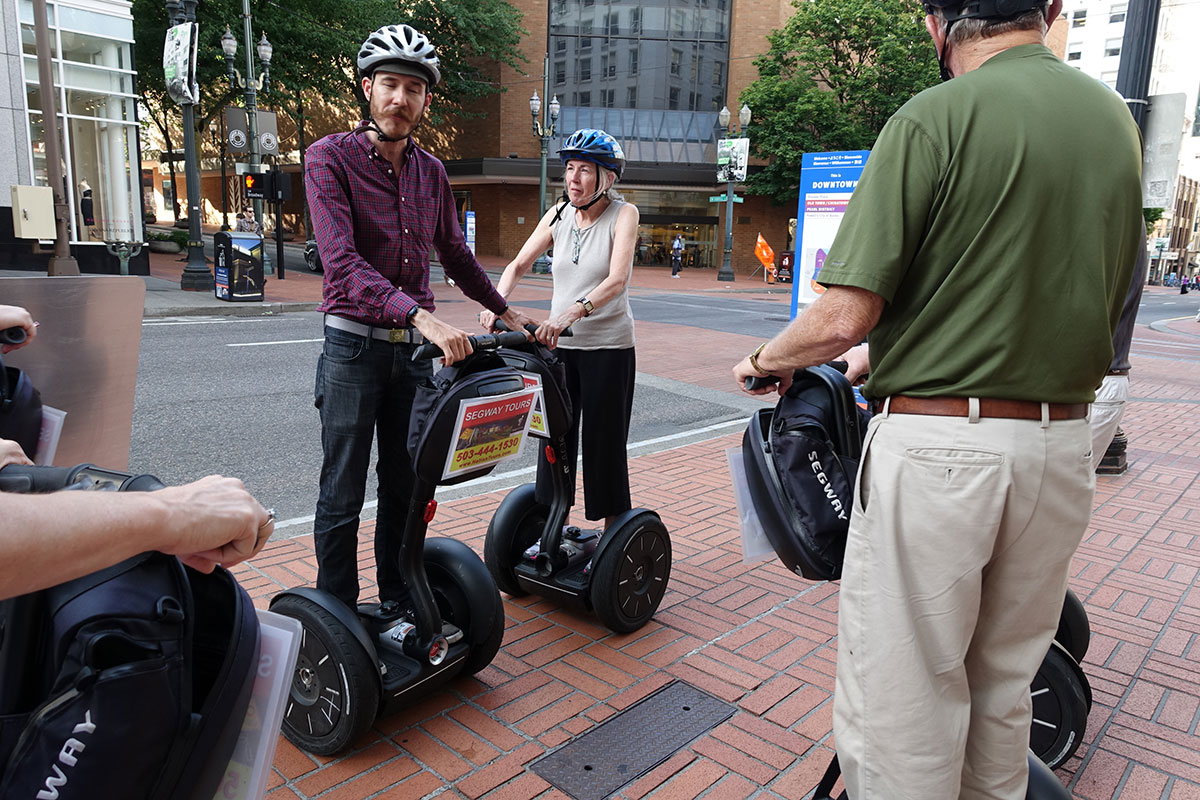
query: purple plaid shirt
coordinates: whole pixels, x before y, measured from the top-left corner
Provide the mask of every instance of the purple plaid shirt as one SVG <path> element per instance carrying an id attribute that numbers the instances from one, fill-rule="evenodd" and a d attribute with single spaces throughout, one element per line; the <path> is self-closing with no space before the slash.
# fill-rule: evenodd
<path id="1" fill-rule="evenodd" d="M 449 181 L 442 162 L 410 141 L 397 179 L 393 165 L 376 151 L 366 134 L 352 132 L 329 135 L 309 147 L 306 154 L 305 186 L 316 240 L 324 270 L 323 299 L 318 310 L 377 327 L 403 327 L 416 307 L 434 311 L 434 295 L 429 286 L 429 251 L 436 246 L 446 275 L 452 278 L 465 295 L 498 314 L 508 307 L 467 246 L 460 227 Z"/>

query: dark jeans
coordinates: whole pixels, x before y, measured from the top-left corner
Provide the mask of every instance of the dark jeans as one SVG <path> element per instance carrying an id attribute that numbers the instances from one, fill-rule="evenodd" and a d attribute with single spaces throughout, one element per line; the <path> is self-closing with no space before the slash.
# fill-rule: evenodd
<path id="1" fill-rule="evenodd" d="M 554 352 L 565 365 L 567 388 L 573 411 L 572 427 L 567 439 L 569 473 L 570 501 L 573 506 L 582 416 L 582 427 L 585 515 L 588 520 L 598 520 L 628 511 L 631 505 L 626 446 L 632 409 L 636 369 L 635 349 L 576 350 L 561 347 Z M 553 480 L 543 451 L 539 458 L 536 495 L 539 502 L 549 504 L 553 496 Z"/>
<path id="2" fill-rule="evenodd" d="M 406 445 L 409 421 L 416 385 L 431 372 L 431 361 L 412 362 L 411 357 L 416 345 L 387 343 L 326 327 L 324 348 L 317 364 L 315 402 L 321 417 L 323 458 L 314 528 L 314 541 L 318 567 L 317 588 L 328 591 L 354 609 L 358 596 L 357 536 L 374 433 L 378 441 L 378 502 L 374 547 L 380 600 L 401 599 L 405 586 L 399 572 L 400 545 L 415 479 Z"/>

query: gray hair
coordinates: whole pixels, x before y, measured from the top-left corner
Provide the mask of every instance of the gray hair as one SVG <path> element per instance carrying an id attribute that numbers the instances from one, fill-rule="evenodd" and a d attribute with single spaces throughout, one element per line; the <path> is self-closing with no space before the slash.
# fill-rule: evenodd
<path id="1" fill-rule="evenodd" d="M 615 184 L 618 180 L 615 171 L 597 165 L 598 180 L 606 181 L 609 175 L 613 176 L 612 184 L 606 192 L 606 197 L 612 201 L 624 201 L 623 195 L 615 188 Z"/>
<path id="2" fill-rule="evenodd" d="M 1047 31 L 1044 8 L 1037 8 L 1008 19 L 997 19 L 993 18 L 983 19 L 968 18 L 958 20 L 951 29 L 947 44 L 954 45 L 961 44 L 974 39 L 985 39 L 1011 32 L 1031 30 L 1037 31 L 1044 37 Z M 944 33 L 947 24 L 945 19 L 939 15 L 939 22 Z"/>

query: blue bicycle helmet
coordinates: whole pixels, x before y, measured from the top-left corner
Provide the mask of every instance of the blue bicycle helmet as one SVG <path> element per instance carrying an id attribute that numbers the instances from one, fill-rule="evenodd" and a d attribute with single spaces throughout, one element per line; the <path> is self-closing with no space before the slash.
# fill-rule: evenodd
<path id="1" fill-rule="evenodd" d="M 616 139 L 601 129 L 581 129 L 567 137 L 559 151 L 560 158 L 564 166 L 570 160 L 584 160 L 613 171 L 620 178 L 626 163 L 623 151 Z"/>

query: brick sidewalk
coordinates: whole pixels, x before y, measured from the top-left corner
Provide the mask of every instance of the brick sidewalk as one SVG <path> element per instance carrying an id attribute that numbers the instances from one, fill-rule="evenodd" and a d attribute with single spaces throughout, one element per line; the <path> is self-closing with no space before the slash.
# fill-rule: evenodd
<path id="1" fill-rule="evenodd" d="M 622 798 L 805 798 L 828 761 L 836 638 L 837 585 L 804 583 L 773 561 L 744 565 L 724 451 L 741 443 L 739 433 L 631 459 L 634 502 L 658 510 L 671 533 L 675 560 L 669 589 L 656 618 L 636 634 L 614 636 L 592 619 L 536 597 L 505 598 L 506 628 L 503 648 L 492 664 L 474 677 L 457 680 L 418 706 L 382 720 L 343 757 L 312 758 L 280 738 L 269 798 L 565 798 L 528 768 L 531 762 L 678 678 L 737 706 L 735 714 L 616 795 Z M 1059 775 L 1082 800 L 1200 800 L 1200 593 L 1193 589 L 1200 566 L 1200 416 L 1200 330 L 1179 322 L 1160 332 L 1138 327 L 1130 405 L 1122 426 L 1130 438 L 1128 473 L 1099 479 L 1093 521 L 1074 562 L 1072 586 L 1088 608 L 1094 636 L 1084 667 L 1095 694 L 1085 742 Z M 674 325 L 638 323 L 639 371 L 713 388 L 729 389 L 729 369 L 757 340 Z M 311 583 L 316 575 L 311 536 L 273 543 L 236 573 L 261 607 L 281 588 Z M 503 495 L 498 492 L 442 504 L 430 534 L 459 538 L 480 553 L 488 521 Z M 724 291 L 711 272 L 678 279 L 637 270 L 635 291 Z M 465 326 L 474 312 L 470 302 L 445 302 L 439 313 Z M 361 575 L 373 575 L 369 522 L 360 541 Z M 547 299 L 549 286 L 526 280 L 515 300 Z M 364 598 L 375 591 L 364 576 Z M 730 288 L 750 288 L 742 277 Z"/>

